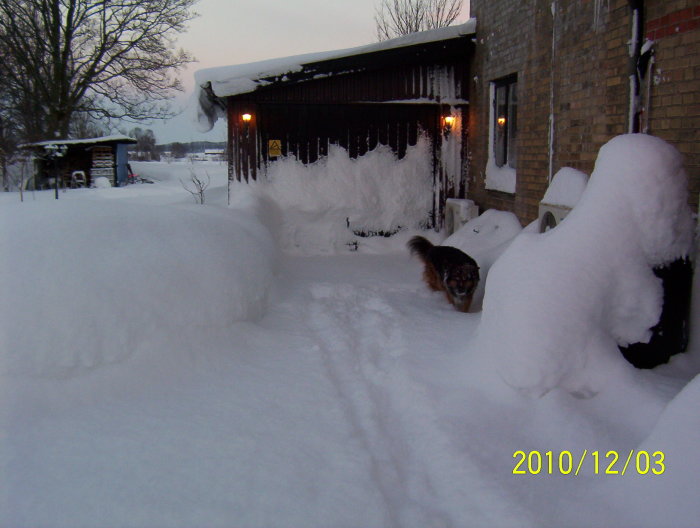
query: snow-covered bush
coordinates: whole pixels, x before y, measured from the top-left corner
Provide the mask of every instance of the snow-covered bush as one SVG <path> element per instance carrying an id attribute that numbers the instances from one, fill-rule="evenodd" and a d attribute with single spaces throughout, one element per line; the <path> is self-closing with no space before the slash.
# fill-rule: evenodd
<path id="1" fill-rule="evenodd" d="M 356 159 L 351 159 L 346 150 L 338 146 L 331 146 L 327 156 L 308 166 L 291 157 L 281 158 L 270 165 L 266 177 L 257 182 L 234 184 L 231 188 L 231 201 L 236 201 L 236 195 L 248 193 L 250 186 L 265 200 L 275 203 L 279 216 L 275 233 L 282 248 L 295 252 L 312 253 L 329 253 L 347 249 L 347 244 L 357 239 L 353 231 L 368 233 L 391 233 L 401 228 L 418 228 L 426 225 L 432 205 L 431 159 L 429 141 L 422 137 L 416 146 L 409 147 L 405 157 L 399 160 L 388 147 L 381 146 Z"/>
<path id="2" fill-rule="evenodd" d="M 61 200 L 54 202 L 35 202 L 4 206 L 0 211 L 0 247 L 11 249 L 3 252 L 0 281 L 3 285 L 3 301 L 0 306 L 0 333 L 3 351 L 0 363 L 0 372 L 48 376 L 68 376 L 106 364 L 125 360 L 154 335 L 184 335 L 188 328 L 225 328 L 237 321 L 254 319 L 263 315 L 273 278 L 274 244 L 268 232 L 249 212 L 210 207 L 141 205 L 110 201 L 82 201 Z"/>
<path id="3" fill-rule="evenodd" d="M 681 156 L 672 146 L 657 138 L 646 135 L 624 135 L 613 139 L 601 149 L 592 176 L 578 204 L 558 227 L 544 234 L 522 233 L 494 265 L 488 277 L 478 337 L 480 348 L 503 380 L 511 386 L 540 394 L 559 386 L 579 395 L 589 395 L 601 389 L 605 376 L 613 376 L 628 367 L 616 346 L 647 341 L 661 313 L 663 292 L 661 283 L 651 269 L 689 254 L 693 243 L 693 221 L 687 202 L 687 183 Z"/>

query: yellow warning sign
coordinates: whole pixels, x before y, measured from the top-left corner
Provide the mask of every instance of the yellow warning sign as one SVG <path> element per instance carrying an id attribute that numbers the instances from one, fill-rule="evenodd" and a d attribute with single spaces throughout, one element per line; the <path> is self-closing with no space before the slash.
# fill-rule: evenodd
<path id="1" fill-rule="evenodd" d="M 272 158 L 273 157 L 279 157 L 282 155 L 282 151 L 281 140 L 274 139 L 272 140 L 268 140 L 268 157 Z"/>

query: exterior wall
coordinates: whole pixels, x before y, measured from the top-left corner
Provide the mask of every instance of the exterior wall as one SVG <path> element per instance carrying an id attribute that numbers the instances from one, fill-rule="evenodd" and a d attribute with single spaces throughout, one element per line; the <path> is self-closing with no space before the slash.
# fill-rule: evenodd
<path id="1" fill-rule="evenodd" d="M 654 65 L 651 78 L 651 103 L 648 114 L 649 133 L 656 135 L 674 144 L 685 155 L 685 165 L 689 178 L 690 204 L 698 211 L 698 194 L 700 190 L 700 0 L 655 0 L 647 2 L 646 23 L 645 28 L 647 37 L 655 41 Z"/>
<path id="2" fill-rule="evenodd" d="M 434 210 L 433 221 L 435 228 L 442 225 L 445 200 L 450 197 L 463 198 L 466 191 L 465 177 L 467 168 L 465 160 L 466 106 L 468 102 L 471 37 L 455 39 L 395 50 L 386 53 L 352 56 L 336 63 L 323 65 L 325 73 L 308 78 L 275 81 L 252 92 L 227 98 L 228 112 L 229 181 L 250 181 L 265 173 L 267 165 L 278 156 L 292 155 L 304 163 L 312 163 L 328 153 L 329 145 L 338 145 L 346 149 L 351 158 L 360 157 L 380 144 L 389 146 L 400 159 L 405 155 L 407 147 L 416 144 L 419 136 L 424 135 L 430 139 L 433 149 Z M 446 114 L 456 118 L 449 133 L 443 129 L 443 118 Z M 274 156 L 270 156 L 270 140 L 280 147 Z M 244 112 L 252 115 L 251 121 L 246 125 L 241 118 Z"/>
<path id="3" fill-rule="evenodd" d="M 632 29 L 631 4 L 626 0 L 526 0 L 518 3 L 505 0 L 471 0 L 471 14 L 477 18 L 477 39 L 473 67 L 476 74 L 471 97 L 469 195 L 482 209 L 493 208 L 513 210 L 524 225 L 537 218 L 539 203 L 553 174 L 562 167 L 570 166 L 591 174 L 599 148 L 614 136 L 628 131 L 630 126 L 630 41 Z M 700 155 L 700 63 L 699 0 L 646 0 L 645 5 L 645 24 L 641 34 L 655 32 L 655 63 L 650 82 L 651 92 L 649 107 L 644 109 L 642 121 L 649 132 L 670 141 L 686 156 L 686 165 L 690 178 L 691 204 L 697 208 Z M 487 190 L 484 184 L 489 144 L 490 83 L 511 74 L 518 76 L 517 192 L 510 194 Z M 640 103 L 644 105 L 646 98 L 643 93 Z"/>
<path id="4" fill-rule="evenodd" d="M 127 184 L 128 174 L 127 163 L 128 165 L 128 149 L 126 144 L 115 144 L 116 156 L 116 163 L 115 165 L 117 186 L 123 186 Z"/>

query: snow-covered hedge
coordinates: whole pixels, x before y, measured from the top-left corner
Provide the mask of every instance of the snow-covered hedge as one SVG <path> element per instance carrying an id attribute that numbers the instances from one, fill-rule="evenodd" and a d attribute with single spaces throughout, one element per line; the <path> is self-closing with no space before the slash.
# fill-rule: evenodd
<path id="1" fill-rule="evenodd" d="M 400 228 L 416 229 L 426 225 L 432 206 L 432 181 L 430 145 L 427 139 L 421 138 L 416 146 L 409 147 L 405 157 L 399 160 L 388 147 L 381 146 L 356 159 L 351 159 L 346 150 L 338 146 L 331 146 L 327 156 L 310 165 L 304 165 L 293 157 L 282 158 L 270 165 L 266 177 L 256 182 L 235 184 L 231 188 L 231 203 L 252 191 L 263 200 L 272 203 L 277 211 L 270 223 L 282 248 L 289 251 L 304 253 L 331 253 L 344 250 L 358 237 L 352 231 L 367 233 L 377 232 L 390 233 Z"/>
<path id="2" fill-rule="evenodd" d="M 578 204 L 558 227 L 544 234 L 523 232 L 492 267 L 487 280 L 478 340 L 484 355 L 507 384 L 540 395 L 558 386 L 583 396 L 601 390 L 605 377 L 618 378 L 627 366 L 616 346 L 647 341 L 662 312 L 662 284 L 651 269 L 691 253 L 694 225 L 687 201 L 687 182 L 680 154 L 672 146 L 657 138 L 646 135 L 624 135 L 613 139 L 601 149 L 591 178 Z"/>
<path id="3" fill-rule="evenodd" d="M 128 204 L 123 202 L 58 200 L 4 206 L 0 211 L 0 243 L 3 258 L 0 273 L 3 301 L 0 305 L 0 333 L 3 351 L 0 370 L 47 376 L 64 376 L 127 358 L 151 333 L 177 333 L 188 327 L 226 327 L 237 321 L 255 319 L 264 313 L 273 275 L 274 245 L 268 232 L 250 212 L 197 206 L 161 206 Z"/>

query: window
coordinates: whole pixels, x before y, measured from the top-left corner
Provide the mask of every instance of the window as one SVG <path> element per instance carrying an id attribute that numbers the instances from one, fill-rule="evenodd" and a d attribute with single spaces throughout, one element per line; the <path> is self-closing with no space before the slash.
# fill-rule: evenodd
<path id="1" fill-rule="evenodd" d="M 515 74 L 490 83 L 489 149 L 486 170 L 485 185 L 486 189 L 513 194 L 516 192 L 516 161 L 517 109 L 517 78 Z"/>
<path id="2" fill-rule="evenodd" d="M 493 101 L 494 108 L 493 141 L 495 163 L 498 168 L 508 166 L 514 169 L 516 165 L 517 155 L 515 146 L 517 131 L 517 79 L 515 75 L 499 81 L 494 82 Z"/>

